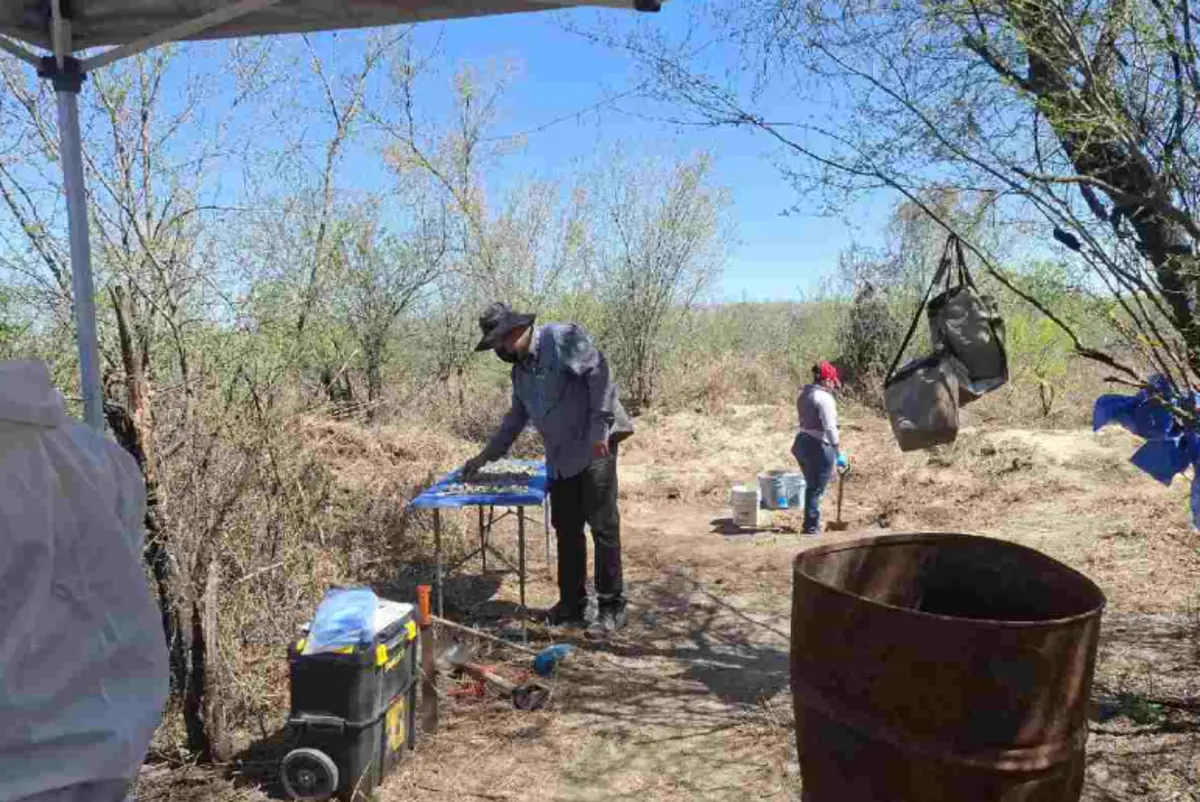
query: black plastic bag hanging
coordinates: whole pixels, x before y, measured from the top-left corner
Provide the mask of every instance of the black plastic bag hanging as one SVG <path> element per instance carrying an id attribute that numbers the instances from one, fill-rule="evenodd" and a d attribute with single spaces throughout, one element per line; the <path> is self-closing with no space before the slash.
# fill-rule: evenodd
<path id="1" fill-rule="evenodd" d="M 958 398 L 960 405 L 965 405 L 1004 385 L 1008 379 L 1007 355 L 1004 343 L 1005 329 L 993 298 L 979 291 L 967 267 L 961 240 L 950 234 L 934 284 L 938 284 L 938 277 L 944 275 L 945 289 L 925 305 L 935 352 L 945 352 L 953 356 L 962 369 L 959 379 Z"/>
<path id="2" fill-rule="evenodd" d="M 965 375 L 965 369 L 943 348 L 929 355 L 912 360 L 900 367 L 900 362 L 914 335 L 933 292 L 949 269 L 951 243 L 948 242 L 934 277 L 919 305 L 909 328 L 889 368 L 885 384 L 885 404 L 893 433 L 902 451 L 916 450 L 953 442 L 957 437 L 960 388 L 960 376 Z"/>

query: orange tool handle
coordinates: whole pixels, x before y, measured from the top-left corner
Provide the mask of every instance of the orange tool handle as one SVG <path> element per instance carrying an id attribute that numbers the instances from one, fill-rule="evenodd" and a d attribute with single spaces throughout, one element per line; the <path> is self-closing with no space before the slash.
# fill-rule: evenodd
<path id="1" fill-rule="evenodd" d="M 428 585 L 418 585 L 417 589 L 418 603 L 418 623 L 420 627 L 425 628 L 431 626 L 431 587 Z"/>

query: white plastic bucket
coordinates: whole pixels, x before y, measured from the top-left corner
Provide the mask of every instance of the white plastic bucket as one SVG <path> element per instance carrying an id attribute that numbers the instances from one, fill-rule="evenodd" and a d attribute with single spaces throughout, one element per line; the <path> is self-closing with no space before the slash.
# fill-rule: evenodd
<path id="1" fill-rule="evenodd" d="M 760 498 L 758 488 L 741 485 L 732 487 L 731 494 L 732 519 L 735 526 L 749 528 L 757 528 L 759 524 L 759 508 Z"/>
<path id="2" fill-rule="evenodd" d="M 788 491 L 785 479 L 787 472 L 783 470 L 771 470 L 758 475 L 758 483 L 763 506 L 769 509 L 785 509 L 789 507 L 788 498 Z"/>
<path id="3" fill-rule="evenodd" d="M 799 472 L 789 472 L 784 475 L 784 480 L 786 495 L 789 507 L 795 508 L 799 508 L 803 506 L 806 483 L 803 474 Z"/>

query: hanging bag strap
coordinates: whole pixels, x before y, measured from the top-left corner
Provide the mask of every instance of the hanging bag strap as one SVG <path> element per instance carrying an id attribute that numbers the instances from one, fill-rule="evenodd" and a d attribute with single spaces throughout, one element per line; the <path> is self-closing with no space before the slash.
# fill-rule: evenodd
<path id="1" fill-rule="evenodd" d="M 952 234 L 950 237 L 954 242 L 956 261 L 957 259 L 957 269 L 960 287 L 964 285 L 978 292 L 978 289 L 968 268 L 964 253 L 962 241 L 956 236 Z"/>
<path id="2" fill-rule="evenodd" d="M 947 289 L 950 284 L 949 273 L 957 272 L 959 287 L 967 287 L 978 296 L 982 295 L 973 279 L 966 262 L 962 241 L 956 235 L 950 234 L 947 243 L 948 250 L 952 241 L 954 248 L 954 257 L 956 261 L 955 270 L 947 270 Z M 1007 363 L 1008 359 L 1006 347 L 990 313 L 985 320 L 991 333 L 993 342 L 999 351 L 1006 381 L 1008 376 Z M 956 353 L 951 342 L 947 341 L 946 346 L 951 354 L 962 361 L 961 356 Z"/>
<path id="3" fill-rule="evenodd" d="M 955 242 L 960 275 L 960 282 L 966 285 L 980 297 L 981 294 L 972 277 L 966 263 L 961 240 L 955 237 Z M 994 317 L 990 314 L 986 317 L 988 327 L 991 333 L 993 342 L 999 351 L 1004 372 L 1004 380 L 1007 381 L 1008 375 L 1008 357 L 1003 338 L 997 329 Z"/>
<path id="4" fill-rule="evenodd" d="M 950 239 L 948 239 L 937 269 L 922 300 L 918 306 L 911 324 L 890 366 L 885 380 L 885 384 L 889 383 L 894 376 L 902 358 L 921 320 L 934 288 L 942 281 L 943 275 L 949 272 L 949 266 L 951 251 L 951 244 L 958 239 L 952 235 Z"/>

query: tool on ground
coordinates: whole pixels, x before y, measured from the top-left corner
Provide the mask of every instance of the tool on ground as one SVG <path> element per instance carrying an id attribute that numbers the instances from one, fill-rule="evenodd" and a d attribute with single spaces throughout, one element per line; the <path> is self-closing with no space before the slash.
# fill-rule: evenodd
<path id="1" fill-rule="evenodd" d="M 430 615 L 430 619 L 438 624 L 476 637 L 494 642 L 535 657 L 540 653 L 524 646 L 494 636 L 475 628 L 453 622 L 436 615 Z"/>
<path id="2" fill-rule="evenodd" d="M 438 663 L 447 669 L 460 671 L 493 687 L 503 695 L 511 699 L 516 709 L 529 710 L 536 710 L 544 707 L 549 698 L 549 689 L 537 682 L 514 683 L 487 668 L 472 661 L 472 655 L 465 645 L 455 643 L 439 656 Z"/>
<path id="3" fill-rule="evenodd" d="M 536 658 L 542 655 L 544 651 L 540 652 L 510 641 L 505 640 L 475 628 L 460 624 L 431 614 L 428 618 L 433 622 L 478 638 L 490 641 L 513 649 Z M 604 663 L 624 671 L 628 668 L 612 656 L 599 652 L 573 651 L 572 653 L 584 661 L 591 667 L 596 667 L 599 663 Z"/>
<path id="4" fill-rule="evenodd" d="M 849 526 L 848 522 L 842 522 L 842 506 L 845 476 L 851 471 L 849 463 L 844 466 L 838 467 L 838 485 L 837 514 L 836 521 L 827 523 L 827 531 L 845 531 Z"/>
<path id="5" fill-rule="evenodd" d="M 422 719 L 422 730 L 426 733 L 436 733 L 438 725 L 438 698 L 436 686 L 436 668 L 434 659 L 435 645 L 434 633 L 432 625 L 430 586 L 421 584 L 417 589 L 418 597 L 418 624 L 420 628 L 420 642 L 422 677 L 421 701 Z"/>

